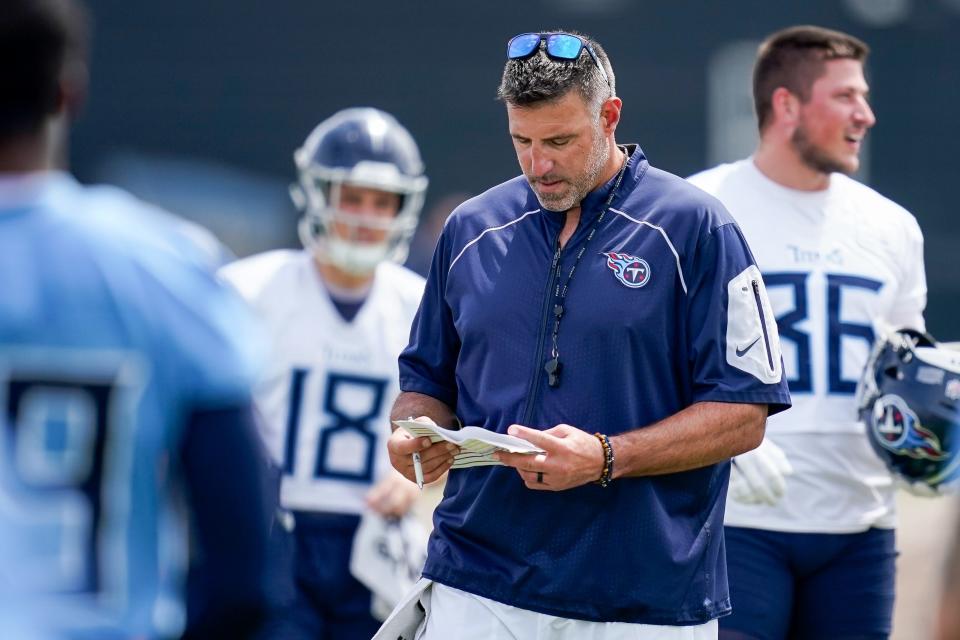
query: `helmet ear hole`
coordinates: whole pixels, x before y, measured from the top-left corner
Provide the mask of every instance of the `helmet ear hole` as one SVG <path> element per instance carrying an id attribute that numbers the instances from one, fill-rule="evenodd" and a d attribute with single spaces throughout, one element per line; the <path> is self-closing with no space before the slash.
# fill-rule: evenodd
<path id="1" fill-rule="evenodd" d="M 898 367 L 894 366 L 891 366 L 884 369 L 883 372 L 884 375 L 889 378 L 895 380 L 899 379 L 900 376 Z"/>
<path id="2" fill-rule="evenodd" d="M 295 206 L 298 211 L 304 211 L 307 207 L 307 197 L 302 187 L 298 184 L 292 184 L 289 188 L 289 194 Z"/>

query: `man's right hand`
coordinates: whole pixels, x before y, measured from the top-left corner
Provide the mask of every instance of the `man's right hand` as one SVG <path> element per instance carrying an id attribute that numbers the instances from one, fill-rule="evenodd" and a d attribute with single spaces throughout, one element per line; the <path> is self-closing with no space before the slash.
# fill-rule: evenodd
<path id="1" fill-rule="evenodd" d="M 403 429 L 396 428 L 387 443 L 387 448 L 392 466 L 405 477 L 412 482 L 416 482 L 412 453 L 420 452 L 421 463 L 424 483 L 430 483 L 438 479 L 452 466 L 455 456 L 459 451 L 459 447 L 449 442 L 432 443 L 428 437 L 415 438 Z M 429 418 L 421 417 L 416 420 L 433 422 Z"/>
<path id="2" fill-rule="evenodd" d="M 747 504 L 764 504 L 772 506 L 777 504 L 786 491 L 786 477 L 792 474 L 793 470 L 782 449 L 765 437 L 759 446 L 755 449 L 735 457 L 732 464 L 729 489 L 730 496 L 736 501 Z"/>

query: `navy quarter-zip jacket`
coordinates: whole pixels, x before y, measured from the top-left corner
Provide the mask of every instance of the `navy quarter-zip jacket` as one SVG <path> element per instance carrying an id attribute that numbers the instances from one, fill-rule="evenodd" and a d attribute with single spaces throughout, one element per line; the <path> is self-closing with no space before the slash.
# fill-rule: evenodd
<path id="1" fill-rule="evenodd" d="M 400 388 L 433 396 L 452 407 L 464 423 L 503 432 L 513 423 L 544 429 L 563 423 L 610 435 L 648 426 L 698 401 L 769 404 L 771 414 L 790 406 L 775 324 L 753 257 L 737 225 L 718 201 L 678 177 L 651 167 L 641 150 L 632 144 L 625 175 L 569 286 L 558 341 L 563 368 L 559 386 L 550 388 L 543 367 L 548 358 L 558 280 L 562 286 L 614 183 L 612 179 L 582 201 L 580 225 L 553 264 L 564 214 L 544 210 L 522 175 L 463 203 L 449 218 L 439 241 L 409 345 L 400 358 Z M 729 612 L 722 526 L 729 462 L 675 474 L 619 479 L 606 488 L 591 484 L 560 492 L 528 491 L 513 468 L 494 466 L 452 470 L 436 513 L 424 575 L 441 583 L 524 609 L 575 619 L 673 625 L 698 624 Z"/>

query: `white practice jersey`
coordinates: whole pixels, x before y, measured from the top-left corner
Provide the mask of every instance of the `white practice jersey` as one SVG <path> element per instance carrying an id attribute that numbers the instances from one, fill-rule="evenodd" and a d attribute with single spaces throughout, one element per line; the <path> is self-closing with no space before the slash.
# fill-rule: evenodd
<path id="1" fill-rule="evenodd" d="M 268 366 L 256 390 L 256 403 L 261 416 L 261 429 L 271 457 L 283 470 L 281 504 L 288 509 L 361 514 L 368 489 L 390 469 L 385 443 L 390 434 L 389 414 L 399 390 L 397 357 L 409 341 L 409 330 L 423 294 L 424 279 L 406 268 L 387 262 L 378 265 L 371 291 L 352 322 L 345 321 L 331 301 L 309 251 L 276 250 L 228 264 L 221 273 L 258 312 L 273 342 Z"/>
<path id="2" fill-rule="evenodd" d="M 926 300 L 922 234 L 911 213 L 866 186 L 842 174 L 832 174 L 829 189 L 815 193 L 784 188 L 762 174 L 750 158 L 695 174 L 689 181 L 720 199 L 739 223 L 761 270 L 778 324 L 793 408 L 767 420 L 766 436 L 783 449 L 796 473 L 787 478 L 787 493 L 777 506 L 746 505 L 728 498 L 725 524 L 782 531 L 840 533 L 895 526 L 892 478 L 869 444 L 863 424 L 856 418 L 855 391 L 876 334 L 891 328 L 925 329 L 923 314 Z"/>

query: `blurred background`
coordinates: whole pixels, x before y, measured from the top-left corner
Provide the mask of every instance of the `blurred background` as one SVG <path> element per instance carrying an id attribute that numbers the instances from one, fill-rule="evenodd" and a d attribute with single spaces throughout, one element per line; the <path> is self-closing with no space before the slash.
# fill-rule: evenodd
<path id="1" fill-rule="evenodd" d="M 624 107 L 619 142 L 639 142 L 654 165 L 683 176 L 749 154 L 756 140 L 749 72 L 758 41 L 767 33 L 790 24 L 813 23 L 846 31 L 865 39 L 873 50 L 867 69 L 878 123 L 869 136 L 860 178 L 914 213 L 925 234 L 929 289 L 928 328 L 942 340 L 960 340 L 959 227 L 954 196 L 960 129 L 960 0 L 807 0 L 801 3 L 734 0 L 719 2 L 623 0 L 488 0 L 484 2 L 353 0 L 349 2 L 221 0 L 147 2 L 143 0 L 88 0 L 94 16 L 91 99 L 73 134 L 70 163 L 82 182 L 110 182 L 210 228 L 239 255 L 298 244 L 295 231 L 297 215 L 286 193 L 293 174 L 292 153 L 315 124 L 343 107 L 370 105 L 389 111 L 410 129 L 420 146 L 432 185 L 408 266 L 423 272 L 445 217 L 462 199 L 518 174 L 502 105 L 494 100 L 508 38 L 520 32 L 554 28 L 577 29 L 598 38 L 612 58 Z M 898 599 L 897 638 L 926 638 L 950 511 L 945 502 L 905 500 L 900 580 L 915 580 Z"/>
<path id="2" fill-rule="evenodd" d="M 807 0 L 801 3 L 731 0 L 720 2 L 621 0 L 487 0 L 483 2 L 355 0 L 334 2 L 227 0 L 89 0 L 94 16 L 91 98 L 74 134 L 71 161 L 80 180 L 111 182 L 209 227 L 240 256 L 278 246 L 296 246 L 295 213 L 286 192 L 293 175 L 292 153 L 315 124 L 342 107 L 369 105 L 391 112 L 410 129 L 420 146 L 431 182 L 420 236 L 412 251 L 410 267 L 423 269 L 445 215 L 457 202 L 519 173 L 507 133 L 504 107 L 494 99 L 509 37 L 519 32 L 555 28 L 578 29 L 596 37 L 611 55 L 625 107 L 618 141 L 640 143 L 653 164 L 683 177 L 720 161 L 743 157 L 754 147 L 755 131 L 749 76 L 756 44 L 768 32 L 794 23 L 813 23 L 848 31 L 866 40 L 872 48 L 869 76 L 878 123 L 868 138 L 862 179 L 913 212 L 924 229 L 930 297 L 927 323 L 940 339 L 960 340 L 960 279 L 956 275 L 960 231 L 954 197 L 960 127 L 960 0 Z"/>

